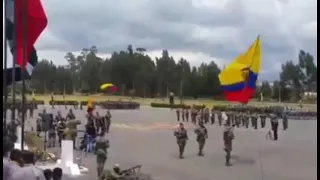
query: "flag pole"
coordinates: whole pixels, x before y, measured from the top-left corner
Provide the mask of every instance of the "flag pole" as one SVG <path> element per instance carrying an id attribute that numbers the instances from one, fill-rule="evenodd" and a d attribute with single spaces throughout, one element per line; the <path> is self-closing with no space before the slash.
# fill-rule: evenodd
<path id="1" fill-rule="evenodd" d="M 23 51 L 22 60 L 23 64 L 22 71 L 22 94 L 22 112 L 21 133 L 21 150 L 25 149 L 24 148 L 24 136 L 25 122 L 26 104 L 26 98 L 25 94 L 26 88 L 25 80 L 25 76 L 27 73 L 26 66 L 27 58 L 29 57 L 26 57 L 27 47 L 27 15 L 28 17 L 27 8 L 27 0 L 22 0 L 22 14 L 23 12 L 22 19 L 22 39 Z"/>
<path id="2" fill-rule="evenodd" d="M 7 84 L 7 73 L 6 75 L 7 69 L 7 28 L 7 18 L 6 20 L 7 14 L 7 0 L 4 0 L 3 17 L 4 26 L 3 31 L 3 58 L 4 62 L 3 77 L 3 92 L 4 96 L 3 103 L 4 109 L 3 107 L 4 112 L 3 116 L 4 120 L 4 127 L 6 127 L 7 121 L 7 106 L 8 94 L 7 89 L 8 91 Z"/>
<path id="3" fill-rule="evenodd" d="M 13 7 L 12 11 L 13 17 L 13 30 L 12 43 L 13 45 L 11 50 L 13 58 L 12 63 L 12 85 L 11 89 L 12 93 L 12 101 L 11 116 L 11 120 L 14 121 L 16 117 L 16 81 L 15 82 L 16 76 L 16 65 L 17 59 L 16 52 L 17 54 L 16 43 L 16 34 L 17 30 L 16 25 L 16 17 L 15 13 L 16 9 L 15 8 L 15 3 L 17 3 L 13 1 Z"/>

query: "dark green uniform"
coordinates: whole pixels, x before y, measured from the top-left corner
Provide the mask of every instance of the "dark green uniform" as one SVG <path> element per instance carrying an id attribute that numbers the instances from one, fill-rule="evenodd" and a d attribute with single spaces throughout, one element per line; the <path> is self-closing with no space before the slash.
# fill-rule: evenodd
<path id="1" fill-rule="evenodd" d="M 222 112 L 220 112 L 222 111 L 218 112 L 218 123 L 220 127 L 222 124 Z"/>
<path id="2" fill-rule="evenodd" d="M 109 147 L 109 141 L 105 138 L 101 136 L 98 136 L 96 140 L 96 155 L 97 171 L 98 177 L 100 177 L 103 171 L 105 163 L 107 159 L 107 150 Z"/>
<path id="3" fill-rule="evenodd" d="M 285 112 L 282 116 L 282 118 L 283 130 L 287 130 L 288 126 L 288 118 L 286 113 Z"/>
<path id="4" fill-rule="evenodd" d="M 211 117 L 210 118 L 211 124 L 214 124 L 215 122 L 215 115 L 216 117 L 215 111 L 213 108 L 211 111 Z"/>
<path id="5" fill-rule="evenodd" d="M 176 111 L 177 120 L 179 123 L 180 119 L 180 110 L 178 108 Z"/>
<path id="6" fill-rule="evenodd" d="M 230 166 L 231 165 L 230 160 L 232 148 L 232 142 L 234 138 L 233 127 L 226 124 L 225 127 L 225 129 L 223 133 L 224 147 L 224 149 L 226 153 L 226 166 Z"/>
<path id="7" fill-rule="evenodd" d="M 260 122 L 261 128 L 264 128 L 266 124 L 266 117 L 267 117 L 265 113 L 261 113 L 260 116 Z"/>
<path id="8" fill-rule="evenodd" d="M 257 129 L 258 127 L 258 117 L 256 113 L 252 113 L 251 116 L 252 125 L 254 129 Z"/>
<path id="9" fill-rule="evenodd" d="M 111 120 L 112 116 L 109 110 L 108 110 L 106 114 L 105 119 L 106 132 L 109 133 L 110 128 L 111 124 Z"/>
<path id="10" fill-rule="evenodd" d="M 203 150 L 206 140 L 208 137 L 207 128 L 201 123 L 199 127 L 195 129 L 195 132 L 197 136 L 197 141 L 199 145 L 199 150 L 198 154 L 199 156 L 203 156 L 204 154 L 203 155 Z"/>
<path id="11" fill-rule="evenodd" d="M 182 159 L 183 157 L 184 150 L 188 139 L 187 130 L 185 128 L 181 127 L 180 128 L 174 131 L 174 136 L 176 137 L 178 146 L 179 148 L 179 158 Z"/>
<path id="12" fill-rule="evenodd" d="M 184 111 L 186 122 L 188 122 L 189 118 L 189 111 L 186 107 L 186 109 L 184 109 Z"/>

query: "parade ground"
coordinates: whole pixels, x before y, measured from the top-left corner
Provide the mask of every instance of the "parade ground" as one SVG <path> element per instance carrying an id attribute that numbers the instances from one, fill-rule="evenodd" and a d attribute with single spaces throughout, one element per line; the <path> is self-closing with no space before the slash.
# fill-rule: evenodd
<path id="1" fill-rule="evenodd" d="M 196 137 L 194 133 L 194 125 L 190 123 L 184 123 L 188 130 L 189 140 L 186 147 L 185 154 L 185 159 L 178 159 L 178 149 L 173 131 L 177 124 L 175 111 L 168 109 L 155 109 L 148 107 L 143 107 L 139 110 L 112 110 L 112 121 L 110 133 L 106 135 L 110 142 L 110 147 L 108 153 L 108 159 L 104 168 L 111 168 L 115 164 L 119 164 L 121 168 L 129 168 L 136 165 L 142 165 L 141 171 L 151 175 L 156 180 L 236 180 L 240 179 L 251 180 L 315 180 L 317 176 L 317 130 L 316 125 L 317 121 L 301 121 L 293 120 L 289 121 L 289 129 L 283 132 L 281 121 L 279 127 L 279 141 L 266 140 L 266 135 L 270 127 L 269 121 L 266 128 L 255 130 L 251 128 L 247 129 L 241 127 L 235 129 L 235 137 L 232 155 L 232 167 L 225 167 L 225 154 L 223 150 L 223 144 L 222 135 L 223 127 L 219 127 L 217 124 L 211 125 L 207 125 L 209 136 L 205 146 L 205 156 L 201 157 L 197 156 L 197 147 Z M 89 169 L 88 173 L 75 178 L 79 180 L 97 179 L 96 172 L 95 156 L 89 153 L 86 158 L 82 152 L 82 164 Z M 84 110 L 78 109 L 74 111 L 76 117 L 83 122 L 78 128 L 83 130 L 86 122 L 85 114 Z M 56 107 L 53 111 L 50 106 L 46 108 L 48 112 L 52 111 L 55 112 L 59 110 L 65 115 L 68 113 L 64 106 Z M 59 156 L 59 149 L 56 148 L 47 150 L 55 153 Z M 100 115 L 105 115 L 105 110 L 99 109 Z M 35 120 L 30 120 L 30 125 L 35 127 Z M 80 151 L 74 151 L 75 156 L 80 156 Z M 42 111 L 41 105 L 35 113 Z M 84 136 L 80 132 L 78 136 Z"/>

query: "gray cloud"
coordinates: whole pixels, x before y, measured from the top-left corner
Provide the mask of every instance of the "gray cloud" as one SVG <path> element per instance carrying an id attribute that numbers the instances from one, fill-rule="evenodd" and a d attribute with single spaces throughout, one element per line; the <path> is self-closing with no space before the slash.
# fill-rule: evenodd
<path id="1" fill-rule="evenodd" d="M 316 0 L 308 0 L 310 5 L 314 2 L 314 6 L 302 7 L 297 10 L 295 4 L 299 0 L 285 0 L 279 1 L 259 0 L 259 2 L 252 0 L 230 0 L 223 5 L 221 0 L 211 0 L 220 6 L 205 6 L 206 1 L 201 0 L 202 4 L 195 4 L 193 0 L 162 0 L 158 1 L 144 0 L 129 1 L 125 0 L 93 0 L 89 1 L 85 0 L 69 1 L 56 0 L 54 1 L 43 1 L 49 20 L 48 33 L 52 39 L 43 37 L 39 46 L 39 50 L 78 51 L 85 47 L 96 45 L 101 53 L 110 53 L 116 50 L 124 49 L 129 43 L 135 46 L 144 47 L 149 51 L 165 49 L 184 52 L 202 52 L 214 57 L 230 61 L 238 54 L 248 48 L 258 34 L 261 34 L 263 54 L 263 61 L 262 68 L 265 72 L 262 79 L 275 79 L 274 75 L 277 70 L 275 66 L 279 63 L 296 57 L 296 52 L 301 48 L 315 54 L 315 45 L 316 36 L 306 38 L 304 34 L 309 32 L 299 30 L 310 21 L 317 21 L 316 14 Z M 302 14 L 296 22 L 292 19 L 295 13 Z M 285 8 L 268 10 L 271 6 L 277 7 L 281 5 Z M 280 11 L 284 14 L 282 18 L 274 14 Z M 253 11 L 252 6 L 257 7 Z"/>

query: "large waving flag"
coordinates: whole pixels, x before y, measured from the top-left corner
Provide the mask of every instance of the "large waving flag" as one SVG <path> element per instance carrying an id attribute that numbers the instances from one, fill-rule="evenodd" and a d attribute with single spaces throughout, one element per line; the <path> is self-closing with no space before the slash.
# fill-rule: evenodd
<path id="1" fill-rule="evenodd" d="M 15 53 L 16 61 L 16 66 L 11 68 L 5 69 L 7 70 L 3 72 L 6 74 L 6 84 L 8 85 L 12 84 L 12 72 L 15 71 L 15 81 L 20 81 L 22 78 L 22 76 L 29 77 L 32 75 L 33 68 L 37 65 L 38 59 L 36 51 L 34 45 L 36 41 L 43 31 L 47 25 L 47 18 L 40 0 L 5 0 L 6 16 L 6 37 L 10 47 L 12 53 Z M 23 51 L 26 47 L 26 63 L 24 66 L 23 57 Z M 23 69 L 26 69 L 26 73 L 23 75 Z M 23 23 L 24 20 L 27 23 Z"/>
<path id="2" fill-rule="evenodd" d="M 219 78 L 226 100 L 235 102 L 248 103 L 255 91 L 256 87 L 256 83 L 260 69 L 261 58 L 260 41 L 259 35 L 257 38 L 248 50 L 244 53 L 240 55 L 230 64 L 219 74 Z"/>

